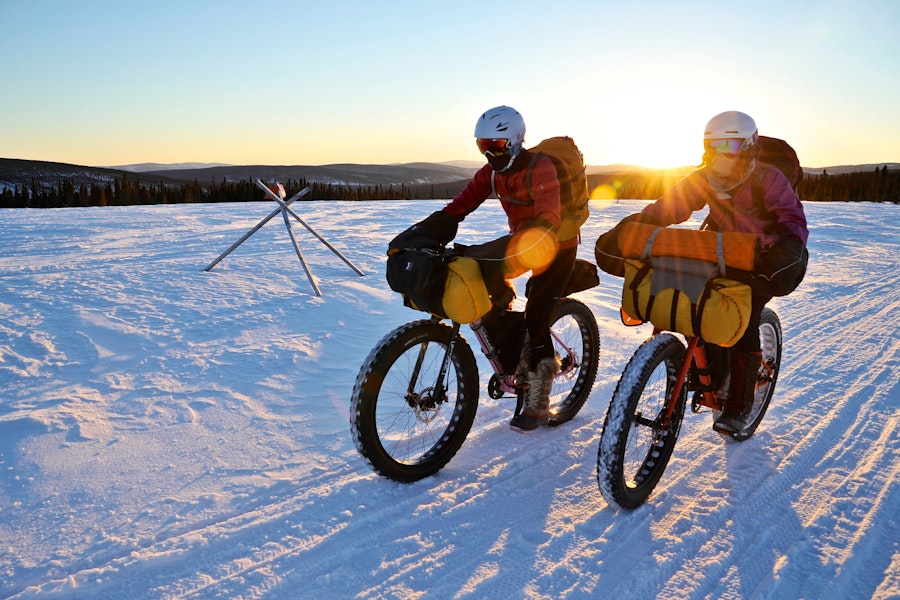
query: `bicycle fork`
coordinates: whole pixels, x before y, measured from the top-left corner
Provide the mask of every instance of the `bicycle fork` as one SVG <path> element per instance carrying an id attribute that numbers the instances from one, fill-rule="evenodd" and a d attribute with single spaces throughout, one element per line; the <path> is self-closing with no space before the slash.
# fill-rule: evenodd
<path id="1" fill-rule="evenodd" d="M 421 344 L 417 358 L 411 374 L 406 396 L 407 403 L 414 408 L 431 408 L 445 402 L 447 397 L 445 381 L 450 365 L 459 333 L 460 325 L 454 322 L 452 326 L 451 332 L 436 380 L 432 389 L 431 401 L 429 405 L 425 406 L 423 395 L 416 392 L 420 372 L 425 359 L 429 343 L 425 342 Z"/>
<path id="2" fill-rule="evenodd" d="M 692 365 L 696 367 L 696 371 L 700 381 L 701 390 L 692 403 L 692 411 L 698 413 L 701 405 L 716 410 L 721 410 L 721 403 L 717 396 L 717 392 L 709 389 L 711 385 L 711 376 L 709 372 L 707 359 L 705 353 L 700 346 L 700 337 L 689 337 L 684 358 L 679 366 L 666 406 L 660 425 L 666 428 L 670 422 L 678 402 L 688 381 L 688 374 Z"/>

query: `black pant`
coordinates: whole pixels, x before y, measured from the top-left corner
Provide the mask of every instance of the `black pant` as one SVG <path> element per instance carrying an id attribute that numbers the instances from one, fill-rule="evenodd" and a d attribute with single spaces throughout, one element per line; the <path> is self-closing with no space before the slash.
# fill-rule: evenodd
<path id="1" fill-rule="evenodd" d="M 752 304 L 750 318 L 747 329 L 743 335 L 733 347 L 745 353 L 758 352 L 761 348 L 759 336 L 759 329 L 761 313 L 766 304 L 771 300 L 772 296 L 765 294 L 760 294 L 754 289 L 752 295 Z"/>
<path id="2" fill-rule="evenodd" d="M 578 247 L 559 249 L 556 256 L 547 269 L 531 278 L 528 285 L 527 300 L 525 310 L 526 329 L 529 334 L 531 342 L 531 353 L 529 362 L 530 370 L 534 370 L 541 359 L 554 356 L 554 351 L 550 331 L 552 312 L 563 293 L 573 272 Z"/>
<path id="3" fill-rule="evenodd" d="M 554 259 L 544 271 L 531 277 L 526 288 L 525 326 L 531 341 L 531 353 L 529 359 L 529 366 L 532 371 L 542 358 L 554 356 L 554 351 L 550 334 L 550 322 L 555 305 L 564 291 L 573 272 L 577 253 L 577 247 L 558 249 Z M 478 259 L 481 270 L 489 290 L 496 291 L 506 284 L 502 282 L 508 276 L 505 259 L 507 246 L 511 236 L 506 236 L 487 243 L 468 247 L 464 251 L 465 256 Z"/>

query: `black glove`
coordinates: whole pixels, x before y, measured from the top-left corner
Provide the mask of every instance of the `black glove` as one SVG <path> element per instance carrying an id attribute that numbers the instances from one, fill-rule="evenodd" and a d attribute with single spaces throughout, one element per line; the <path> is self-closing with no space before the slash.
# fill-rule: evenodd
<path id="1" fill-rule="evenodd" d="M 438 248 L 447 244 L 455 237 L 460 219 L 442 211 L 436 211 L 423 220 L 412 226 L 394 238 L 389 244 L 389 249 L 412 248 Z"/>
<path id="2" fill-rule="evenodd" d="M 662 223 L 655 218 L 642 212 L 640 212 L 628 216 L 619 223 L 622 224 L 628 222 L 634 222 L 657 226 L 662 226 Z"/>
<path id="3" fill-rule="evenodd" d="M 800 239 L 793 235 L 789 235 L 776 241 L 770 248 L 760 254 L 759 264 L 757 270 L 757 278 L 765 282 L 769 288 L 769 292 L 774 296 L 784 296 L 789 294 L 800 284 L 806 273 L 809 256 L 806 248 Z"/>
<path id="4" fill-rule="evenodd" d="M 793 235 L 789 235 L 779 240 L 773 245 L 773 249 L 778 248 L 778 251 L 789 256 L 799 257 L 804 249 L 804 246 L 800 239 Z"/>

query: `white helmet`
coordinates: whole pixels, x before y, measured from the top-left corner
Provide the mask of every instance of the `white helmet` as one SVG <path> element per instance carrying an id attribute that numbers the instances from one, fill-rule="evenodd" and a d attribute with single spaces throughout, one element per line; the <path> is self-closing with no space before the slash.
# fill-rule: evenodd
<path id="1" fill-rule="evenodd" d="M 757 143 L 758 137 L 757 127 L 754 120 L 747 114 L 736 111 L 729 111 L 718 114 L 707 123 L 704 132 L 704 141 L 713 140 L 740 139 L 744 141 L 742 149 L 746 150 Z"/>
<path id="2" fill-rule="evenodd" d="M 511 147 L 520 147 L 524 141 L 525 129 L 524 119 L 519 112 L 509 106 L 498 106 L 485 112 L 477 121 L 474 134 L 476 138 L 487 139 L 508 139 Z"/>
<path id="3" fill-rule="evenodd" d="M 504 105 L 490 109 L 481 115 L 476 124 L 474 134 L 480 151 L 485 154 L 488 162 L 495 171 L 502 172 L 510 168 L 523 147 L 525 128 L 524 120 L 519 112 L 512 108 Z M 502 147 L 498 147 L 496 151 L 485 151 L 491 140 L 504 140 Z"/>

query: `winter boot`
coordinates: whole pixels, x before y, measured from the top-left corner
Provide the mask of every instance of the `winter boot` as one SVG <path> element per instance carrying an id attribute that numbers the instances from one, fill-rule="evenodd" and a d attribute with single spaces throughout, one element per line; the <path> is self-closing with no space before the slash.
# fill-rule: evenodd
<path id="1" fill-rule="evenodd" d="M 526 330 L 524 337 L 521 350 L 519 355 L 519 359 L 516 370 L 516 382 L 525 382 L 529 368 L 529 357 L 531 352 L 530 335 Z"/>
<path id="2" fill-rule="evenodd" d="M 753 405 L 759 370 L 762 362 L 762 353 L 758 351 L 748 353 L 732 348 L 730 353 L 731 373 L 728 394 L 725 399 L 722 413 L 713 426 L 714 430 L 727 434 L 738 433 L 745 429 Z"/>
<path id="3" fill-rule="evenodd" d="M 536 366 L 534 371 L 528 371 L 525 378 L 528 387 L 524 390 L 524 405 L 521 413 L 513 417 L 510 423 L 510 429 L 523 433 L 529 433 L 549 422 L 549 398 L 553 380 L 561 365 L 560 361 L 555 357 L 547 357 L 541 359 Z"/>

